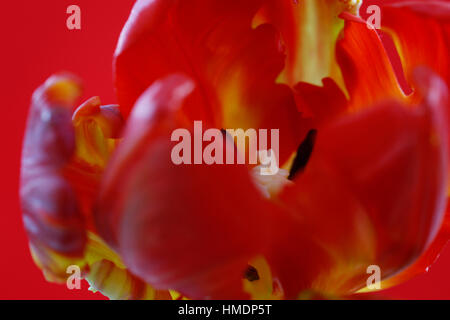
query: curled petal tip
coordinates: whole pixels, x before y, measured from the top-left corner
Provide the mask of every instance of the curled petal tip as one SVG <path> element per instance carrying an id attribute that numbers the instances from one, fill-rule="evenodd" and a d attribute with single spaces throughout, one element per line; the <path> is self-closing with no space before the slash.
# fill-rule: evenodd
<path id="1" fill-rule="evenodd" d="M 36 94 L 45 94 L 45 98 L 51 103 L 67 107 L 72 107 L 80 96 L 82 92 L 82 88 L 81 81 L 75 76 L 71 74 L 67 73 L 60 74 L 54 75 L 47 79 L 42 88 L 42 89 L 37 91 Z"/>
<path id="2" fill-rule="evenodd" d="M 99 97 L 98 96 L 94 96 L 83 103 L 77 108 L 73 114 L 72 119 L 75 122 L 79 121 L 83 116 L 87 116 L 96 114 L 100 109 L 101 101 Z"/>
<path id="3" fill-rule="evenodd" d="M 166 18 L 165 14 L 166 10 L 173 4 L 173 0 L 166 1 L 144 0 L 139 0 L 135 2 L 130 15 L 120 35 L 114 56 L 118 56 L 122 53 L 142 36 L 148 30 L 159 23 L 162 19 Z"/>
<path id="4" fill-rule="evenodd" d="M 172 111 L 176 111 L 181 105 L 183 100 L 194 90 L 195 86 L 194 82 L 186 76 L 179 74 L 171 75 L 164 79 L 157 81 L 142 94 L 137 101 L 131 115 L 132 119 L 147 119 L 153 116 L 154 111 L 158 110 L 152 105 L 156 102 L 164 102 L 165 106 L 162 106 L 161 110 Z M 170 90 L 166 89 L 170 87 Z"/>
<path id="5" fill-rule="evenodd" d="M 119 138 L 122 129 L 125 122 L 123 118 L 118 105 L 106 105 L 102 106 L 100 98 L 98 96 L 94 96 L 86 101 L 77 108 L 73 114 L 72 121 L 75 127 L 76 128 L 83 124 L 88 119 L 93 119 L 97 122 L 106 138 Z"/>

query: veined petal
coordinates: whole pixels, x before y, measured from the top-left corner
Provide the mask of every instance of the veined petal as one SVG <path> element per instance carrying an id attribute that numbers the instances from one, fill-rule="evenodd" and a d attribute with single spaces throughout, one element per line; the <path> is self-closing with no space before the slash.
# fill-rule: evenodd
<path id="1" fill-rule="evenodd" d="M 95 234 L 89 233 L 89 240 L 86 250 L 85 261 L 87 265 L 84 276 L 91 286 L 91 290 L 95 291 L 99 291 L 110 299 L 117 300 L 172 300 L 169 291 L 161 291 L 153 288 L 129 272 L 123 264 L 119 256 L 114 252 L 98 237 Z"/>
<path id="2" fill-rule="evenodd" d="M 82 256 L 86 241 L 84 226 L 84 220 L 79 208 L 75 194 L 71 186 L 62 175 L 63 168 L 70 160 L 75 149 L 74 133 L 71 121 L 72 108 L 81 91 L 80 83 L 73 76 L 67 75 L 57 75 L 49 78 L 33 95 L 22 153 L 20 193 L 24 224 L 30 240 L 32 251 L 35 247 L 34 255 L 43 267 L 48 267 L 48 273 L 57 278 L 66 271 L 57 267 L 51 268 L 49 258 L 51 251 L 57 252 L 68 260 L 72 260 Z"/>
<path id="3" fill-rule="evenodd" d="M 119 252 L 129 270 L 157 288 L 176 290 L 189 298 L 245 298 L 242 276 L 249 260 L 263 250 L 267 219 L 263 209 L 264 201 L 251 181 L 246 167 L 231 165 L 175 165 L 171 159 L 171 148 L 175 145 L 171 140 L 171 133 L 178 128 L 186 128 L 192 134 L 190 126 L 181 115 L 184 101 L 193 91 L 194 83 L 186 77 L 174 75 L 156 82 L 139 98 L 130 117 L 123 141 L 108 167 L 97 212 L 97 225 L 102 235 Z"/>
<path id="4" fill-rule="evenodd" d="M 313 84 L 320 85 L 323 78 L 331 77 L 341 85 L 343 85 L 341 76 L 334 56 L 336 40 L 345 23 L 338 17 L 341 12 L 346 11 L 356 13 L 359 1 L 317 0 L 303 0 L 299 1 L 283 0 L 271 0 L 266 2 L 255 18 L 254 24 L 267 23 L 273 24 L 280 31 L 287 48 L 287 56 L 286 67 L 281 76 L 282 81 L 292 86 L 301 81 Z"/>
<path id="5" fill-rule="evenodd" d="M 94 202 L 97 196 L 99 186 L 104 169 L 112 153 L 113 153 L 120 141 L 120 136 L 124 121 L 117 105 L 110 105 L 102 106 L 99 97 L 92 97 L 86 101 L 75 110 L 72 117 L 72 121 L 75 134 L 75 147 L 74 154 L 71 160 L 64 168 L 64 176 L 70 183 L 76 192 L 80 207 L 87 224 L 87 228 L 94 232 L 92 217 L 92 211 Z"/>
<path id="6" fill-rule="evenodd" d="M 99 100 L 96 96 L 80 106 L 72 117 L 72 112 L 76 101 L 81 93 L 81 86 L 78 80 L 70 75 L 56 75 L 49 78 L 33 95 L 22 155 L 21 180 L 20 194 L 25 228 L 29 236 L 31 253 L 35 262 L 43 271 L 44 275 L 48 281 L 65 283 L 68 278 L 67 267 L 74 265 L 79 267 L 83 277 L 87 278 L 94 286 L 113 298 L 170 298 L 169 293 L 155 290 L 128 272 L 117 255 L 99 238 L 92 232 L 93 228 L 89 223 L 92 216 L 92 204 L 96 195 L 96 190 L 103 168 L 104 162 L 99 163 L 91 160 L 98 160 L 107 155 L 101 153 L 101 146 L 106 140 L 117 138 L 121 125 L 121 118 L 114 106 L 101 107 Z"/>
<path id="7" fill-rule="evenodd" d="M 336 52 L 337 60 L 341 68 L 345 83 L 347 89 L 350 97 L 350 110 L 357 110 L 380 102 L 387 99 L 396 99 L 403 100 L 407 97 L 403 92 L 399 83 L 389 55 L 384 46 L 380 34 L 374 29 L 369 29 L 366 24 L 362 19 L 346 14 L 341 16 L 346 19 L 343 33 L 336 46 Z"/>
<path id="8" fill-rule="evenodd" d="M 86 278 L 90 284 L 93 291 L 99 291 L 110 299 L 115 300 L 172 300 L 168 290 L 164 291 L 156 290 L 133 275 L 129 271 L 124 268 L 120 268 L 108 260 L 101 260 L 94 263 L 90 268 L 89 274 Z"/>

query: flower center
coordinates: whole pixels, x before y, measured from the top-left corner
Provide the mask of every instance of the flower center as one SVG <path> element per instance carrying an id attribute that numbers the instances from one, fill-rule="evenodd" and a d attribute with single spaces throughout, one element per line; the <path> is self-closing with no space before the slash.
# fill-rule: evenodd
<path id="1" fill-rule="evenodd" d="M 258 151 L 259 159 L 262 164 L 253 168 L 251 174 L 255 183 L 266 198 L 273 198 L 287 185 L 292 184 L 296 176 L 304 170 L 308 163 L 314 148 L 317 133 L 317 129 L 311 129 L 299 146 L 295 154 L 290 161 L 286 164 L 290 167 L 289 171 L 285 169 L 278 168 L 278 165 L 273 166 L 274 161 L 273 157 L 270 161 L 267 157 L 272 154 L 270 153 Z M 267 166 L 268 162 L 272 165 Z"/>
<path id="2" fill-rule="evenodd" d="M 267 167 L 262 165 L 258 165 L 251 170 L 251 174 L 256 185 L 263 195 L 267 198 L 273 198 L 287 185 L 294 183 L 288 179 L 289 173 L 287 170 L 279 168 L 277 172 L 271 172 L 271 167 Z"/>

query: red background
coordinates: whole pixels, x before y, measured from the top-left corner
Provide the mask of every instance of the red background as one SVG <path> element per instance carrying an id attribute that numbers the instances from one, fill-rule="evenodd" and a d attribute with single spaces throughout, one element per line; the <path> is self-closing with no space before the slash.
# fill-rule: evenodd
<path id="1" fill-rule="evenodd" d="M 64 285 L 48 284 L 32 261 L 21 221 L 18 197 L 18 183 L 21 143 L 31 94 L 51 73 L 65 70 L 77 73 L 85 82 L 85 98 L 99 94 L 104 104 L 116 103 L 112 82 L 112 56 L 118 36 L 133 4 L 133 0 L 110 1 L 104 0 L 78 0 L 74 1 L 54 0 L 41 0 L 39 1 L 2 1 L 0 8 L 0 41 L 1 143 L 0 155 L 2 171 L 0 225 L 0 299 L 102 299 L 101 294 L 94 294 L 87 290 L 88 285 L 84 282 L 81 290 L 68 290 Z M 442 254 L 439 260 L 431 267 L 429 272 L 393 289 L 382 292 L 383 296 L 394 298 L 415 299 L 450 299 L 450 276 L 447 272 L 450 268 L 450 246 Z M 69 31 L 66 27 L 66 8 L 72 4 L 80 5 L 82 17 L 82 30 Z"/>

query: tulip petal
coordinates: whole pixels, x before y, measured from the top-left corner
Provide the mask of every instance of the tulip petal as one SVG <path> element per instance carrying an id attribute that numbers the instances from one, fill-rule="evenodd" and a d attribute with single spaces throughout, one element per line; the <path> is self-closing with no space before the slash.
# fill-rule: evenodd
<path id="1" fill-rule="evenodd" d="M 362 3 L 359 12 L 360 16 L 366 20 L 371 12 L 366 10 L 368 6 L 375 5 L 380 6 L 381 10 L 383 16 L 384 10 L 389 7 L 392 8 L 408 8 L 421 15 L 426 16 L 433 17 L 437 19 L 448 19 L 450 14 L 450 5 L 447 0 L 367 0 Z"/>
<path id="2" fill-rule="evenodd" d="M 110 299 L 117 300 L 171 300 L 169 292 L 165 291 L 156 290 L 132 274 L 126 269 L 118 255 L 110 249 L 102 240 L 92 233 L 88 233 L 89 239 L 86 249 L 85 261 L 88 266 L 84 276 L 91 286 L 91 291 L 99 291 Z"/>
<path id="3" fill-rule="evenodd" d="M 57 75 L 49 78 L 33 95 L 22 154 L 20 194 L 23 217 L 25 228 L 28 234 L 35 257 L 44 268 L 56 278 L 65 273 L 65 269 L 61 270 L 57 265 L 51 263 L 52 252 L 57 252 L 69 260 L 82 256 L 86 241 L 83 217 L 79 209 L 75 194 L 71 186 L 64 178 L 62 174 L 63 167 L 70 161 L 75 148 L 74 133 L 71 121 L 72 108 L 81 91 L 80 83 L 73 76 L 67 75 Z"/>
<path id="4" fill-rule="evenodd" d="M 255 24 L 268 23 L 272 24 L 280 31 L 287 48 L 287 54 L 286 67 L 281 76 L 282 81 L 292 86 L 301 81 L 317 85 L 321 85 L 321 80 L 326 77 L 331 77 L 341 85 L 341 76 L 334 56 L 336 40 L 340 31 L 343 27 L 343 21 L 337 17 L 342 11 L 349 11 L 355 13 L 357 5 L 349 2 L 332 0 L 314 0 L 288 1 L 268 0 L 258 13 L 255 19 Z"/>
<path id="5" fill-rule="evenodd" d="M 234 0 L 223 2 L 205 0 L 185 1 L 158 1 L 137 1 L 132 13 L 121 35 L 115 57 L 115 70 L 116 86 L 120 105 L 126 116 L 144 90 L 156 80 L 172 73 L 181 73 L 189 75 L 197 84 L 199 88 L 190 99 L 195 101 L 196 106 L 190 109 L 191 119 L 202 120 L 210 127 L 220 128 L 265 129 L 280 129 L 284 142 L 281 146 L 280 158 L 283 163 L 294 150 L 305 134 L 300 125 L 300 115 L 297 111 L 292 93 L 288 87 L 275 84 L 275 79 L 283 68 L 285 57 L 278 33 L 271 25 L 262 25 L 252 30 L 250 22 L 263 1 L 259 0 L 241 1 Z"/>
<path id="6" fill-rule="evenodd" d="M 426 70 L 417 70 L 416 82 L 423 95 L 422 105 L 411 109 L 392 101 L 338 119 L 318 132 L 315 148 L 305 171 L 295 179 L 295 185 L 286 187 L 280 196 L 288 213 L 279 217 L 283 231 L 274 246 L 274 250 L 269 259 L 275 277 L 279 277 L 287 297 L 295 297 L 304 290 L 311 289 L 329 294 L 346 295 L 365 286 L 367 277 L 366 268 L 373 264 L 380 266 L 383 278 L 392 276 L 413 263 L 431 243 L 442 223 L 445 209 L 448 148 L 447 143 L 447 88 L 440 78 Z M 290 249 L 276 250 L 283 246 Z"/>
<path id="7" fill-rule="evenodd" d="M 350 109 L 355 110 L 378 103 L 386 99 L 396 99 L 403 100 L 407 97 L 403 92 L 399 83 L 395 70 L 399 70 L 399 67 L 393 67 L 393 61 L 383 45 L 382 37 L 375 29 L 369 29 L 364 21 L 350 15 L 341 16 L 346 19 L 342 37 L 338 40 L 336 51 L 337 60 L 341 68 L 347 90 L 350 96 Z"/>
<path id="8" fill-rule="evenodd" d="M 97 224 L 102 236 L 119 252 L 128 268 L 135 274 L 157 288 L 176 290 L 189 298 L 245 298 L 242 275 L 250 259 L 262 251 L 266 220 L 263 208 L 264 201 L 251 181 L 246 167 L 237 165 L 175 165 L 171 159 L 171 148 L 175 145 L 171 140 L 171 134 L 174 129 L 187 127 L 192 136 L 191 125 L 181 114 L 187 97 L 194 94 L 194 83 L 184 76 L 173 75 L 156 82 L 140 97 L 131 113 L 123 141 L 108 167 L 98 206 Z"/>
<path id="9" fill-rule="evenodd" d="M 67 271 L 69 266 L 78 266 L 82 277 L 87 278 L 96 287 L 112 298 L 142 298 L 163 299 L 170 298 L 169 292 L 155 290 L 125 270 L 120 258 L 94 234 L 86 229 L 94 229 L 89 224 L 92 214 L 92 204 L 96 196 L 95 189 L 99 182 L 104 163 L 94 160 L 103 160 L 100 146 L 107 142 L 105 138 L 112 139 L 116 138 L 121 125 L 121 118 L 114 106 L 101 107 L 99 100 L 96 96 L 80 106 L 72 117 L 72 112 L 75 102 L 81 94 L 81 87 L 78 80 L 69 74 L 51 76 L 33 95 L 22 155 L 21 180 L 20 194 L 25 228 L 30 240 L 30 247 L 34 261 L 42 269 L 47 281 L 65 283 L 70 275 Z M 101 129 L 100 135 L 97 129 Z"/>
<path id="10" fill-rule="evenodd" d="M 387 288 L 403 283 L 417 275 L 428 271 L 430 266 L 437 260 L 440 254 L 448 243 L 450 239 L 450 211 L 448 205 L 442 226 L 439 231 L 435 238 L 424 253 L 410 266 L 403 270 L 398 274 L 382 282 L 383 289 Z"/>
<path id="11" fill-rule="evenodd" d="M 91 266 L 89 274 L 86 278 L 90 284 L 93 291 L 99 291 L 110 299 L 113 300 L 172 300 L 169 291 L 160 291 L 154 289 L 134 276 L 125 269 L 119 268 L 114 264 L 107 260 L 100 260 Z"/>
<path id="12" fill-rule="evenodd" d="M 116 83 L 118 96 L 121 107 L 127 115 L 137 99 L 150 84 L 157 79 L 174 72 L 184 72 L 188 74 L 205 73 L 207 68 L 201 64 L 207 64 L 213 67 L 215 62 L 228 61 L 237 41 L 231 37 L 238 34 L 244 37 L 249 35 L 251 17 L 257 7 L 256 3 L 261 1 L 250 1 L 244 6 L 237 1 L 233 1 L 221 4 L 216 2 L 197 0 L 188 4 L 181 1 L 155 1 L 141 0 L 136 2 L 131 14 L 121 34 L 115 55 Z M 211 98 L 206 85 L 202 93 L 207 102 Z M 206 105 L 209 109 L 214 107 Z M 213 75 L 215 70 L 210 70 Z M 199 74 L 200 80 L 203 74 Z"/>
<path id="13" fill-rule="evenodd" d="M 124 121 L 117 105 L 110 105 L 102 106 L 99 97 L 93 97 L 86 101 L 75 110 L 72 117 L 72 121 L 75 134 L 75 149 L 74 154 L 70 162 L 64 167 L 64 176 L 71 184 L 75 192 L 88 229 L 94 232 L 92 217 L 92 208 L 97 195 L 100 182 L 104 169 L 111 155 L 116 148 L 120 141 L 120 136 Z"/>
<path id="14" fill-rule="evenodd" d="M 436 1 L 432 3 L 416 1 L 393 4 L 382 7 L 382 26 L 393 35 L 402 60 L 408 81 L 412 81 L 414 68 L 421 66 L 426 66 L 438 74 L 450 84 L 450 60 L 448 54 L 450 47 L 450 7 L 448 2 Z M 423 13 L 423 9 L 428 9 L 427 13 Z M 426 48 L 426 50 L 422 49 L 417 48 Z"/>
<path id="15" fill-rule="evenodd" d="M 332 120 L 336 117 L 347 111 L 348 106 L 348 102 L 344 94 L 332 78 L 324 78 L 322 81 L 322 86 L 316 86 L 309 83 L 301 82 L 294 86 L 296 103 L 304 118 L 311 119 L 313 123 L 310 127 L 316 129 L 321 125 Z"/>

